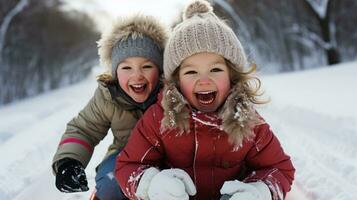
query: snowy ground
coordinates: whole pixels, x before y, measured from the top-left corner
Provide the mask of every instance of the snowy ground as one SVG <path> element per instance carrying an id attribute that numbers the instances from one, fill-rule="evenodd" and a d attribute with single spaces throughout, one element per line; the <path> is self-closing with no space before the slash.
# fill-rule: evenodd
<path id="1" fill-rule="evenodd" d="M 285 149 L 292 157 L 297 171 L 295 183 L 312 199 L 325 200 L 353 200 L 357 199 L 357 146 L 357 108 L 356 104 L 357 100 L 357 62 L 340 65 L 330 68 L 326 68 L 291 74 L 270 76 L 263 79 L 263 83 L 272 101 L 266 108 L 262 109 L 262 113 L 266 120 L 270 123 L 282 142 Z"/>
<path id="2" fill-rule="evenodd" d="M 357 84 L 357 62 L 332 67 L 296 73 L 278 75 L 263 77 L 262 82 L 267 95 L 271 98 L 271 103 L 261 108 L 260 112 L 270 124 L 281 141 L 284 148 L 291 156 L 297 170 L 293 192 L 289 193 L 288 200 L 302 200 L 307 197 L 311 200 L 357 200 L 357 146 L 357 108 L 355 104 L 357 100 L 356 88 Z M 91 96 L 96 86 L 94 74 L 99 72 L 94 70 L 93 75 L 80 83 L 0 108 L 0 199 L 23 200 L 46 200 L 50 199 L 61 200 L 83 200 L 88 199 L 90 193 L 62 194 L 56 190 L 54 184 L 54 177 L 51 173 L 51 160 L 66 123 L 84 106 Z M 86 171 L 88 176 L 90 188 L 94 188 L 94 168 L 100 161 L 112 137 L 108 137 L 95 149 L 95 154 Z"/>

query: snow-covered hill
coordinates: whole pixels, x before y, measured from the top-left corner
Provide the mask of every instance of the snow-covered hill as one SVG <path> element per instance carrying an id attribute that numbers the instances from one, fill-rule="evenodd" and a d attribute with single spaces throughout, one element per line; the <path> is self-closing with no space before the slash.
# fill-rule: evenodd
<path id="1" fill-rule="evenodd" d="M 262 114 L 271 125 L 273 129 L 279 137 L 285 149 L 292 157 L 294 163 L 297 170 L 295 183 L 307 193 L 310 199 L 323 200 L 352 200 L 357 199 L 357 186 L 356 182 L 357 176 L 357 108 L 356 104 L 357 100 L 357 62 L 353 62 L 331 67 L 317 69 L 303 72 L 271 76 L 263 78 L 263 85 L 266 89 L 266 93 L 271 97 L 271 103 L 260 111 Z"/>
<path id="2" fill-rule="evenodd" d="M 357 62 L 297 73 L 283 74 L 263 77 L 262 82 L 267 96 L 271 97 L 271 102 L 267 105 L 261 107 L 260 112 L 271 125 L 286 151 L 290 154 L 297 170 L 294 188 L 298 188 L 312 200 L 350 200 L 357 199 L 357 186 L 355 181 L 357 177 L 357 124 L 357 88 L 357 78 Z M 57 191 L 54 184 L 54 177 L 51 172 L 51 160 L 66 124 L 87 102 L 93 93 L 96 86 L 95 75 L 99 72 L 95 70 L 91 76 L 80 83 L 0 108 L 0 199 L 25 200 L 31 199 L 36 200 L 68 200 L 72 199 L 81 200 L 88 199 L 90 193 L 63 194 Z M 95 154 L 86 171 L 88 176 L 90 188 L 94 189 L 94 168 L 100 161 L 111 139 L 110 135 L 96 148 Z M 295 194 L 291 193 L 289 199 L 302 200 L 300 191 L 295 190 Z"/>

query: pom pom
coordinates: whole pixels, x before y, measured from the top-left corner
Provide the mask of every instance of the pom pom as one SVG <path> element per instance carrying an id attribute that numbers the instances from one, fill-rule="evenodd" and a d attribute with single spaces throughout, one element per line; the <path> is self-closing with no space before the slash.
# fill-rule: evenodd
<path id="1" fill-rule="evenodd" d="M 213 9 L 210 3 L 204 0 L 197 0 L 191 3 L 184 9 L 183 14 L 183 18 L 184 20 L 192 17 L 195 15 L 203 13 L 212 12 L 213 12 Z"/>

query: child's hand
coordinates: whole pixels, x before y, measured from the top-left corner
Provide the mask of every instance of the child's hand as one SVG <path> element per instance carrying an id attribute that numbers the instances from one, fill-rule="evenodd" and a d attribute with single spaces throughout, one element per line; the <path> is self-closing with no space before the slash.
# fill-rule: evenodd
<path id="1" fill-rule="evenodd" d="M 233 180 L 235 181 L 225 181 L 220 191 L 222 195 L 223 199 L 236 200 L 270 200 L 272 199 L 270 191 L 268 187 L 265 183 L 261 182 L 244 183 L 237 180 Z M 228 199 L 227 196 L 231 196 Z"/>
<path id="2" fill-rule="evenodd" d="M 151 200 L 188 200 L 190 195 L 192 196 L 196 194 L 196 189 L 194 184 L 190 177 L 184 170 L 178 169 L 167 169 L 160 172 L 156 169 L 149 168 L 144 174 L 141 179 L 138 187 L 136 195 L 141 198 L 146 200 L 150 199 Z"/>
<path id="3" fill-rule="evenodd" d="M 190 195 L 192 196 L 196 194 L 196 189 L 194 184 L 190 177 L 184 170 L 178 169 L 167 169 L 160 172 L 154 176 L 149 187 L 148 193 L 150 200 L 188 200 Z"/>
<path id="4" fill-rule="evenodd" d="M 56 175 L 56 188 L 62 192 L 70 193 L 75 192 L 80 192 L 87 191 L 89 190 L 86 176 L 83 165 L 78 161 L 73 159 L 66 158 L 66 161 L 62 161 L 64 162 L 58 167 L 58 171 Z"/>

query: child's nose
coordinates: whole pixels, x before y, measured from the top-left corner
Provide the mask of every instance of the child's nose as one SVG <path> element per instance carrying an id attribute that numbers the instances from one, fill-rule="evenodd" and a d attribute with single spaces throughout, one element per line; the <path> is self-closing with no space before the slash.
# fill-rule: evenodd
<path id="1" fill-rule="evenodd" d="M 139 70 L 135 70 L 133 73 L 133 77 L 138 78 L 142 78 L 143 77 L 143 73 L 141 69 L 137 69 Z"/>
<path id="2" fill-rule="evenodd" d="M 200 85 L 205 85 L 210 84 L 210 80 L 208 76 L 206 75 L 204 75 L 200 77 L 199 82 Z"/>

